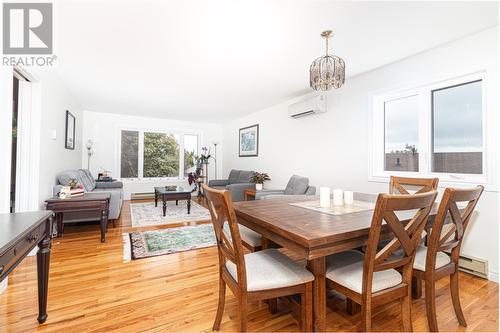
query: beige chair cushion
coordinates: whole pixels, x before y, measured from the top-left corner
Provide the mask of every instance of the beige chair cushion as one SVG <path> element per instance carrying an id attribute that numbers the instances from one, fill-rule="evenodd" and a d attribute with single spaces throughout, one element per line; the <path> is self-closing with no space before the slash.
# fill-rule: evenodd
<path id="1" fill-rule="evenodd" d="M 260 234 L 240 224 L 238 224 L 240 233 L 240 236 L 243 241 L 251 246 L 256 247 L 261 246 L 262 244 L 262 238 Z M 224 223 L 224 228 L 228 235 L 230 235 L 230 231 L 228 223 Z"/>
<path id="2" fill-rule="evenodd" d="M 418 270 L 425 271 L 427 251 L 427 247 L 426 247 L 422 245 L 417 249 L 413 268 Z M 437 269 L 446 265 L 450 263 L 451 261 L 450 257 L 445 253 L 443 252 L 437 252 L 436 256 L 436 260 L 435 267 Z"/>
<path id="3" fill-rule="evenodd" d="M 362 284 L 364 264 L 364 256 L 361 252 L 355 251 L 349 251 L 329 256 L 327 259 L 326 277 L 331 280 L 358 293 L 362 294 Z M 373 273 L 372 292 L 377 292 L 381 290 L 396 286 L 402 283 L 402 277 L 400 273 L 394 269 L 391 269 Z"/>
<path id="4" fill-rule="evenodd" d="M 240 224 L 239 223 L 239 227 L 240 235 L 243 241 L 250 245 L 250 246 L 257 247 L 262 245 L 262 238 L 260 234 Z"/>
<path id="5" fill-rule="evenodd" d="M 303 267 L 276 249 L 268 249 L 256 252 L 245 255 L 247 286 L 247 291 L 255 291 L 272 289 L 298 285 L 315 280 L 313 274 Z M 237 269 L 234 263 L 228 261 L 225 266 L 233 278 L 237 281 Z"/>

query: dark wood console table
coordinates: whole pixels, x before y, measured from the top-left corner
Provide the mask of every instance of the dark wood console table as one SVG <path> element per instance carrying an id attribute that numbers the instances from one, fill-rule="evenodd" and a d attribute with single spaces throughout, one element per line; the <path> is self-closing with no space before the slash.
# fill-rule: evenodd
<path id="1" fill-rule="evenodd" d="M 105 242 L 105 233 L 107 232 L 108 226 L 109 203 L 111 195 L 108 193 L 86 193 L 82 196 L 63 199 L 56 197 L 46 200 L 46 208 L 55 212 L 56 216 L 58 237 L 62 236 L 64 231 L 63 218 L 64 213 L 69 212 L 95 211 L 99 211 L 101 215 L 100 224 L 101 236 L 100 238 L 101 242 Z"/>
<path id="2" fill-rule="evenodd" d="M 37 253 L 38 298 L 39 308 L 38 323 L 44 323 L 47 318 L 47 303 L 51 242 L 53 214 L 51 211 L 32 212 L 7 214 L 0 214 L 0 282 L 4 280 L 25 257 L 38 245 L 39 249 Z"/>

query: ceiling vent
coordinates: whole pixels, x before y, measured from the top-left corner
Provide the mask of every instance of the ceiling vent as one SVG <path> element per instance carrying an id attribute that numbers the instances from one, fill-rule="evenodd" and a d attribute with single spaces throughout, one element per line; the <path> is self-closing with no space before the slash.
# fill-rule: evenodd
<path id="1" fill-rule="evenodd" d="M 305 117 L 321 113 L 325 113 L 327 110 L 327 98 L 325 94 L 320 94 L 301 101 L 293 104 L 289 106 L 289 117 L 296 119 Z"/>

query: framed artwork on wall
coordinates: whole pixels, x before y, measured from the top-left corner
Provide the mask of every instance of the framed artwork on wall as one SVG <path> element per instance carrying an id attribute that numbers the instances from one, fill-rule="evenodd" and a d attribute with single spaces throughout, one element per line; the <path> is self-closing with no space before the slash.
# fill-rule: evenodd
<path id="1" fill-rule="evenodd" d="M 258 156 L 259 132 L 259 124 L 254 125 L 250 126 L 239 129 L 239 157 L 245 157 Z"/>
<path id="2" fill-rule="evenodd" d="M 74 115 L 67 110 L 66 113 L 66 123 L 65 144 L 65 148 L 68 149 L 74 150 L 75 148 L 75 119 Z"/>

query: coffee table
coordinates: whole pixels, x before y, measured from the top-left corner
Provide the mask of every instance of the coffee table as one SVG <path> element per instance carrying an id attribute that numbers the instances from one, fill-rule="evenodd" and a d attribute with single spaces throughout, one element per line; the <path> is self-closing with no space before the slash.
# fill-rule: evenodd
<path id="1" fill-rule="evenodd" d="M 155 207 L 159 206 L 158 205 L 158 199 L 161 198 L 163 205 L 163 216 L 166 216 L 166 201 L 176 201 L 176 204 L 178 204 L 178 200 L 187 200 L 187 211 L 190 215 L 191 201 L 191 188 L 185 188 L 181 186 L 166 186 L 164 187 L 154 187 L 155 199 Z"/>

